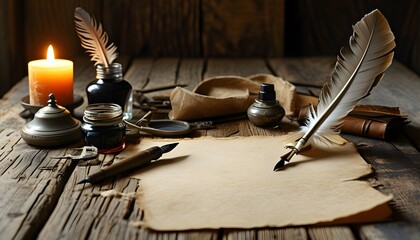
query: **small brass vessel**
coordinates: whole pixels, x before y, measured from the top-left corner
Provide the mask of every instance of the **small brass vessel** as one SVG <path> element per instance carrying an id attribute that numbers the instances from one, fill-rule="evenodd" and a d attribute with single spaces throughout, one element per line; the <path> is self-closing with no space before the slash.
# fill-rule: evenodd
<path id="1" fill-rule="evenodd" d="M 280 125 L 281 121 L 285 115 L 285 110 L 280 105 L 278 100 L 276 100 L 276 95 L 273 84 L 266 84 L 262 83 L 258 98 L 255 101 L 248 109 L 247 113 L 248 117 L 252 124 L 258 127 L 265 128 L 276 128 Z"/>
<path id="2" fill-rule="evenodd" d="M 21 136 L 24 141 L 31 145 L 42 147 L 55 147 L 77 142 L 82 140 L 81 124 L 80 121 L 72 117 L 69 111 L 65 108 L 57 104 L 54 95 L 50 93 L 49 98 L 48 105 L 42 108 L 35 113 L 34 119 L 26 124 L 22 129 Z"/>

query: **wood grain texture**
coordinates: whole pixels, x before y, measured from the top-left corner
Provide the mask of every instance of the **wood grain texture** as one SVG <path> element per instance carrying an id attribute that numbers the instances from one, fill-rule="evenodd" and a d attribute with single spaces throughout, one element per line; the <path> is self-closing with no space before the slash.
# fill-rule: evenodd
<path id="1" fill-rule="evenodd" d="M 273 229 L 250 230 L 225 230 L 223 236 L 222 240 L 239 240 L 244 239 L 267 240 L 272 239 L 285 240 L 289 239 L 302 240 L 307 240 L 308 238 L 305 228 L 299 227 L 293 228 L 279 229 L 271 228 Z"/>
<path id="2" fill-rule="evenodd" d="M 232 75 L 236 76 L 247 77 L 258 74 L 271 74 L 271 72 L 263 58 L 248 58 L 242 59 L 227 58 L 217 59 L 218 58 L 208 60 L 204 74 L 204 79 L 205 79 L 217 76 L 223 76 Z"/>
<path id="3" fill-rule="evenodd" d="M 25 77 L 19 82 L 3 96 L 0 100 L 0 117 L 2 120 L 0 124 L 1 128 L 19 129 L 25 124 L 25 120 L 19 117 L 19 115 L 24 109 L 20 106 L 21 99 L 29 94 L 29 89 L 27 77 Z"/>
<path id="4" fill-rule="evenodd" d="M 26 63 L 30 60 L 45 58 L 47 46 L 52 43 L 55 47 L 57 57 L 73 59 L 84 52 L 74 29 L 73 14 L 75 7 L 80 6 L 85 9 L 101 23 L 120 53 L 124 55 L 151 57 L 264 57 L 336 55 L 342 45 L 346 45 L 352 32 L 351 26 L 369 12 L 376 8 L 382 11 L 388 20 L 396 38 L 397 45 L 395 53 L 396 59 L 419 74 L 420 70 L 420 48 L 417 43 L 420 39 L 420 4 L 419 0 L 396 1 L 356 0 L 335 1 L 331 0 L 317 1 L 311 0 L 297 1 L 271 0 L 267 1 L 249 0 L 224 1 L 220 0 L 187 0 L 183 1 L 149 0 L 122 0 L 118 1 L 108 0 L 72 0 L 61 2 L 50 0 L 23 0 L 16 1 L 6 0 L 1 3 L 1 10 L 0 39 L 5 43 L 0 46 L 0 69 L 1 79 L 6 79 L 0 82 L 0 96 L 9 89 L 27 73 Z M 314 90 L 301 88 L 306 92 Z"/>
<path id="5" fill-rule="evenodd" d="M 154 59 L 148 58 L 143 58 L 141 59 L 136 59 L 132 62 L 132 66 L 137 66 L 135 67 L 130 67 L 126 73 L 125 75 L 125 79 L 131 83 L 134 89 L 144 89 L 147 84 L 148 84 L 152 68 L 155 61 Z"/>
<path id="6" fill-rule="evenodd" d="M 2 96 L 7 90 L 11 88 L 12 82 L 10 78 L 11 71 L 10 54 L 8 50 L 9 48 L 5 43 L 0 46 L 0 78 L 5 80 L 0 82 L 0 96 Z M 8 30 L 8 24 L 10 20 L 7 17 L 7 13 L 9 9 L 9 1 L 2 1 L 0 4 L 0 29 L 4 30 L 0 32 L 0 41 L 6 43 L 10 43 L 9 36 L 10 34 Z"/>
<path id="7" fill-rule="evenodd" d="M 418 149 L 406 136 L 413 136 L 402 132 L 388 141 L 377 140 L 347 135 L 345 137 L 355 143 L 361 155 L 376 170 L 373 176 L 362 180 L 370 181 L 379 191 L 395 195 L 391 205 L 393 212 L 393 218 L 390 222 L 326 227 L 298 227 L 242 230 L 230 229 L 177 232 L 156 232 L 140 227 L 143 216 L 142 208 L 136 204 L 132 194 L 141 189 L 141 181 L 122 175 L 95 186 L 75 184 L 88 174 L 99 169 L 100 165 L 81 166 L 67 161 L 50 160 L 50 156 L 63 155 L 67 152 L 68 148 L 48 149 L 40 149 L 28 146 L 21 140 L 19 131 L 25 122 L 17 116 L 22 109 L 19 103 L 20 99 L 28 92 L 27 79 L 23 79 L 0 100 L 0 191 L 4 194 L 0 195 L 0 232 L 3 239 L 33 239 L 35 235 L 40 239 L 189 239 L 375 239 L 399 239 L 403 237 L 415 239 L 420 235 L 418 224 L 420 220 L 419 198 L 420 194 L 419 159 L 420 155 Z M 272 60 L 255 59 L 183 59 L 175 58 L 137 59 L 133 60 L 121 58 L 121 62 L 126 66 L 125 77 L 135 87 L 144 88 L 156 84 L 188 82 L 198 83 L 207 77 L 227 74 L 245 76 L 261 73 L 272 73 L 273 69 L 286 69 L 283 64 L 290 69 L 314 69 L 309 71 L 286 71 L 282 77 L 298 79 L 310 79 L 311 71 L 315 80 L 320 73 L 324 77 L 330 69 L 322 64 L 331 61 L 331 57 L 324 58 L 310 58 L 300 61 L 296 59 L 281 59 L 274 65 Z M 416 104 L 418 97 L 413 89 L 417 88 L 418 76 L 399 63 L 395 61 L 381 84 L 383 89 L 372 93 L 370 103 L 398 103 L 403 111 L 407 112 L 415 125 L 419 120 Z M 260 135 L 279 135 L 297 127 L 286 119 L 280 127 L 272 130 L 256 128 L 246 120 L 218 124 L 216 129 L 197 131 L 190 136 L 195 137 L 208 135 L 218 137 Z M 94 78 L 94 68 L 87 57 L 83 56 L 75 66 L 75 93 L 83 94 L 86 84 Z M 115 156 L 101 154 L 99 158 L 104 166 L 115 161 Z M 98 193 L 112 189 L 121 194 L 105 197 Z M 130 141 L 129 144 L 138 144 L 138 141 Z"/>
<path id="8" fill-rule="evenodd" d="M 189 85 L 184 88 L 191 90 L 192 90 L 203 80 L 203 76 L 206 64 L 205 60 L 201 59 L 183 59 L 180 63 L 177 79 L 177 84 L 187 84 Z"/>
<path id="9" fill-rule="evenodd" d="M 80 41 L 74 27 L 74 9 L 79 6 L 83 7 L 92 16 L 99 20 L 100 12 L 100 0 L 90 0 L 86 1 L 82 0 L 57 1 L 51 0 L 26 0 L 24 6 L 24 11 L 23 15 L 25 20 L 24 26 L 25 30 L 25 36 L 26 60 L 28 61 L 37 59 L 46 58 L 47 49 L 49 44 L 53 44 L 56 58 L 61 58 L 72 59 L 84 52 L 80 45 Z"/>
<path id="10" fill-rule="evenodd" d="M 78 167 L 78 169 L 69 181 L 64 190 L 63 195 L 49 221 L 44 228 L 40 235 L 40 239 L 86 239 L 90 238 L 103 239 L 130 239 L 143 233 L 136 231 L 138 227 L 133 227 L 141 221 L 142 213 L 138 208 L 134 208 L 134 199 L 136 191 L 138 187 L 138 180 L 123 177 L 114 183 L 110 181 L 102 185 L 93 187 L 75 186 L 76 182 L 81 180 L 88 172 L 97 171 L 100 166 L 91 166 L 89 167 Z M 117 193 L 126 195 L 122 195 L 101 196 L 100 193 L 113 188 Z M 107 161 L 105 156 L 100 156 L 103 160 Z"/>
<path id="11" fill-rule="evenodd" d="M 0 207 L 1 211 L 0 222 L 2 239 L 31 239 L 36 236 L 48 219 L 63 189 L 64 185 L 71 173 L 74 167 L 71 162 L 50 160 L 50 156 L 65 154 L 63 149 L 54 150 L 40 149 L 29 147 L 20 139 L 20 132 L 12 129 L 4 129 L 2 125 L 0 132 L 0 136 L 3 140 L 0 152 L 0 164 L 1 174 L 0 179 L 2 183 L 0 186 L 1 195 L 0 200 Z"/>
<path id="12" fill-rule="evenodd" d="M 391 223 L 387 223 L 367 225 L 362 226 L 358 229 L 358 233 L 361 239 L 390 239 L 388 240 L 397 239 L 419 239 L 420 237 L 418 222 L 408 224 L 405 222 L 393 222 Z"/>
<path id="13" fill-rule="evenodd" d="M 306 58 L 274 58 L 267 60 L 271 68 L 276 75 L 292 83 L 297 86 L 304 86 L 308 87 L 321 88 L 326 81 L 331 78 L 334 68 L 336 62 L 336 58 L 332 57 L 310 57 Z"/>
<path id="14" fill-rule="evenodd" d="M 0 44 L 0 96 L 1 96 L 22 78 L 25 74 L 25 67 L 23 55 L 24 55 L 23 40 L 23 21 L 19 14 L 22 7 L 22 1 L 5 0 L 0 2 L 0 42 L 3 44 Z"/>
<path id="15" fill-rule="evenodd" d="M 420 11 L 420 1 L 414 0 L 409 1 L 405 1 L 403 5 L 398 4 L 394 5 L 388 7 L 385 13 L 392 18 L 388 21 L 390 21 L 391 26 L 396 35 L 397 46 L 396 49 L 396 58 L 402 63 L 408 67 L 419 75 L 420 75 L 420 47 L 418 43 L 420 42 L 420 15 L 418 14 Z M 399 16 L 404 16 L 404 18 L 400 18 Z"/>
<path id="16" fill-rule="evenodd" d="M 20 138 L 20 131 L 26 121 L 18 116 L 23 109 L 19 101 L 26 95 L 28 95 L 28 83 L 26 77 L 17 84 L 1 99 L 0 116 L 1 119 L 0 124 L 0 182 L 1 180 L 0 189 L 2 193 L 0 204 L 1 213 L 0 220 L 0 232 L 3 239 L 31 239 L 38 234 L 48 219 L 59 198 L 68 179 L 75 166 L 71 161 L 60 161 L 56 159 L 50 159 L 50 156 L 65 155 L 67 148 L 47 149 L 42 149 L 29 146 Z M 88 64 L 75 64 L 76 79 L 81 75 L 89 76 L 89 72 L 85 72 Z M 84 88 L 84 84 L 76 84 L 75 93 L 81 93 Z M 71 148 L 76 146 L 80 143 L 67 147 Z"/>
<path id="17" fill-rule="evenodd" d="M 396 59 L 408 66 L 419 74 L 420 50 L 417 43 L 420 41 L 420 17 L 418 13 L 420 10 L 420 2 L 416 0 L 410 0 L 402 2 L 390 1 L 363 0 L 359 1 L 346 0 L 342 1 L 326 0 L 321 1 L 311 0 L 305 0 L 301 1 L 290 1 L 286 2 L 286 20 L 287 24 L 285 30 L 285 56 L 337 55 L 341 47 L 348 44 L 348 40 L 352 33 L 352 26 L 366 14 L 375 9 L 379 9 L 387 19 L 396 38 L 397 45 L 395 52 Z"/>
<path id="18" fill-rule="evenodd" d="M 308 229 L 308 233 L 310 237 L 310 239 L 315 240 L 332 240 L 336 239 L 347 240 L 355 240 L 356 238 L 354 237 L 352 232 L 350 228 L 338 226 L 339 227 L 322 227 L 310 228 Z"/>
<path id="19" fill-rule="evenodd" d="M 402 139 L 387 142 L 371 139 L 345 135 L 346 138 L 355 143 L 360 154 L 367 162 L 373 166 L 375 182 L 376 187 L 382 192 L 393 195 L 393 200 L 389 203 L 393 211 L 392 223 L 387 222 L 383 223 L 365 224 L 358 227 L 361 236 L 367 239 L 374 239 L 378 238 L 387 239 L 391 239 L 400 238 L 397 236 L 409 236 L 409 239 L 416 239 L 420 234 L 418 226 L 420 222 L 420 208 L 419 201 L 420 191 L 418 186 L 420 186 L 420 178 L 419 174 L 420 168 L 420 154 L 415 148 L 409 149 L 400 147 Z"/>
<path id="20" fill-rule="evenodd" d="M 284 20 L 284 1 L 273 0 L 265 1 L 241 0 L 230 1 L 214 0 L 202 0 L 203 42 L 203 54 L 207 57 L 239 57 L 248 57 L 283 56 Z"/>
<path id="21" fill-rule="evenodd" d="M 263 240 L 274 239 L 285 240 L 289 239 L 302 240 L 307 240 L 308 238 L 307 232 L 306 232 L 305 228 L 299 227 L 293 227 L 295 228 L 279 229 L 266 229 L 262 231 L 258 231 L 257 235 L 257 239 Z"/>
<path id="22" fill-rule="evenodd" d="M 145 89 L 149 88 L 153 88 L 170 84 L 177 84 L 177 76 L 180 60 L 173 58 L 161 58 L 163 59 L 158 59 L 153 63 L 151 71 L 146 84 L 144 87 Z M 145 94 L 147 97 L 151 98 L 155 97 L 159 97 L 169 98 L 171 90 L 170 89 L 166 90 L 162 90 Z M 162 117 L 167 118 L 168 110 L 154 111 L 155 114 L 162 113 L 162 115 L 158 115 L 153 117 L 162 118 Z"/>
<path id="23" fill-rule="evenodd" d="M 104 25 L 109 31 L 110 37 L 115 40 L 120 52 L 126 54 L 148 56 L 160 56 L 197 57 L 201 56 L 200 29 L 200 0 L 173 1 L 159 0 L 160 1 L 150 0 L 132 1 L 128 0 L 120 1 L 115 1 L 109 0 L 104 2 L 104 12 L 103 17 Z"/>

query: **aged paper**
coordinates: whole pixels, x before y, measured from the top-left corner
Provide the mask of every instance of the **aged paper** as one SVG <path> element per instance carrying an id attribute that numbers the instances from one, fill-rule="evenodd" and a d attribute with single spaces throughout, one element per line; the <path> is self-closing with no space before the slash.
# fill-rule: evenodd
<path id="1" fill-rule="evenodd" d="M 284 148 L 286 136 L 272 137 L 255 136 L 224 139 L 206 137 L 195 139 L 171 140 L 142 140 L 140 145 L 141 149 L 170 142 L 179 141 L 179 145 L 172 151 L 150 166 L 135 173 L 135 177 L 140 179 L 140 191 L 137 202 L 145 213 L 145 226 L 157 230 L 180 230 L 210 228 L 252 228 L 257 227 L 303 225 L 331 222 L 335 220 L 342 222 L 349 221 L 348 217 L 361 213 L 365 214 L 391 200 L 392 196 L 387 196 L 370 187 L 366 182 L 353 180 L 371 172 L 370 166 L 361 158 L 352 144 L 336 147 L 329 152 L 313 149 L 295 157 L 286 170 L 273 173 L 273 168 L 279 157 L 286 152 Z M 380 210 L 373 219 L 381 219 L 389 215 L 389 209 L 385 207 L 385 211 Z M 140 149 L 128 148 L 126 153 Z M 366 220 L 366 215 L 362 215 L 362 220 Z"/>

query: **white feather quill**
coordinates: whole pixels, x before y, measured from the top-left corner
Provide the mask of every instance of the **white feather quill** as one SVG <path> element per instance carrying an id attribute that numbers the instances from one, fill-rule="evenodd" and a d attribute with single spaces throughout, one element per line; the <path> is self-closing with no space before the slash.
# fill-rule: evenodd
<path id="1" fill-rule="evenodd" d="M 299 153 L 304 146 L 308 143 L 320 146 L 331 146 L 331 144 L 338 143 L 336 140 L 339 134 L 343 119 L 354 107 L 359 100 L 369 95 L 373 87 L 377 85 L 392 62 L 393 56 L 393 50 L 396 45 L 394 40 L 394 36 L 390 28 L 386 19 L 379 10 L 375 10 L 365 16 L 353 26 L 353 34 L 350 38 L 349 43 L 349 48 L 342 48 L 336 62 L 335 70 L 331 78 L 323 87 L 319 97 L 317 109 L 311 109 L 306 124 L 301 130 L 304 133 L 302 138 L 297 139 L 296 144 L 291 146 L 286 146 L 292 150 L 281 157 L 281 159 L 275 166 L 274 171 L 280 170 L 294 155 Z"/>
<path id="2" fill-rule="evenodd" d="M 81 46 L 86 49 L 86 52 L 90 53 L 91 59 L 93 61 L 95 61 L 95 65 L 101 64 L 107 67 L 117 58 L 117 47 L 112 43 L 107 46 L 108 42 L 108 37 L 107 33 L 103 31 L 101 23 L 98 25 L 95 19 L 90 17 L 90 16 L 85 10 L 80 7 L 76 7 L 74 14 L 76 31 L 81 41 Z"/>

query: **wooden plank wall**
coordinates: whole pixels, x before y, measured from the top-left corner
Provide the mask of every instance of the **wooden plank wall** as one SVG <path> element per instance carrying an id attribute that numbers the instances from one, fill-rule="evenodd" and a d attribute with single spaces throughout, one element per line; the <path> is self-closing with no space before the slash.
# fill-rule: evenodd
<path id="1" fill-rule="evenodd" d="M 285 55 L 290 56 L 336 55 L 341 46 L 348 44 L 348 40 L 353 31 L 351 27 L 365 15 L 375 9 L 379 9 L 387 19 L 396 38 L 397 46 L 395 50 L 395 58 L 420 75 L 420 0 L 414 0 L 395 1 L 363 0 L 317 0 L 286 0 L 285 41 Z"/>
<path id="2" fill-rule="evenodd" d="M 17 16 L 22 6 L 22 0 L 2 0 L 0 3 L 0 97 L 25 75 L 24 53 L 24 49 L 22 43 L 23 35 L 23 31 L 19 31 L 23 26 L 23 21 L 19 18 Z"/>
<path id="3" fill-rule="evenodd" d="M 111 39 L 118 47 L 120 54 L 144 57 L 264 57 L 336 55 L 340 47 L 346 44 L 352 31 L 351 26 L 365 14 L 376 8 L 380 9 L 388 19 L 397 39 L 396 59 L 420 74 L 420 13 L 420 0 L 392 1 L 364 0 L 345 0 L 341 1 L 329 0 L 232 0 L 228 1 L 218 0 L 70 0 L 63 1 L 47 0 L 6 0 L 0 2 L 0 39 L 4 44 L 0 44 L 0 96 L 26 73 L 26 63 L 34 59 L 45 58 L 47 46 L 52 43 L 55 47 L 57 57 L 74 59 L 81 55 L 88 57 L 80 46 L 80 42 L 74 30 L 73 13 L 75 7 L 81 6 L 103 24 Z"/>
<path id="4" fill-rule="evenodd" d="M 258 57 L 283 55 L 284 23 L 284 0 L 269 0 L 265 1 L 249 0 L 236 0 L 232 1 L 214 0 L 143 0 L 139 1 L 127 0 L 91 0 L 87 1 L 73 0 L 62 2 L 51 0 L 25 0 L 25 34 L 32 37 L 24 39 L 27 50 L 25 59 L 29 60 L 44 57 L 47 46 L 51 41 L 63 50 L 62 56 L 70 58 L 74 55 L 83 53 L 73 25 L 73 11 L 76 6 L 81 6 L 102 23 L 111 40 L 117 45 L 120 53 L 136 56 L 193 57 L 214 57 L 235 56 L 240 57 L 249 56 Z"/>
<path id="5" fill-rule="evenodd" d="M 97 17 L 101 22 L 101 9 L 100 2 L 96 0 L 68 0 L 64 1 L 44 0 L 24 0 L 24 30 L 25 38 L 23 44 L 26 50 L 25 58 L 27 62 L 35 59 L 46 58 L 47 49 L 50 43 L 54 46 L 55 58 L 73 59 L 83 53 L 78 37 L 75 31 L 73 14 L 76 7 L 81 6 L 93 16 Z"/>

